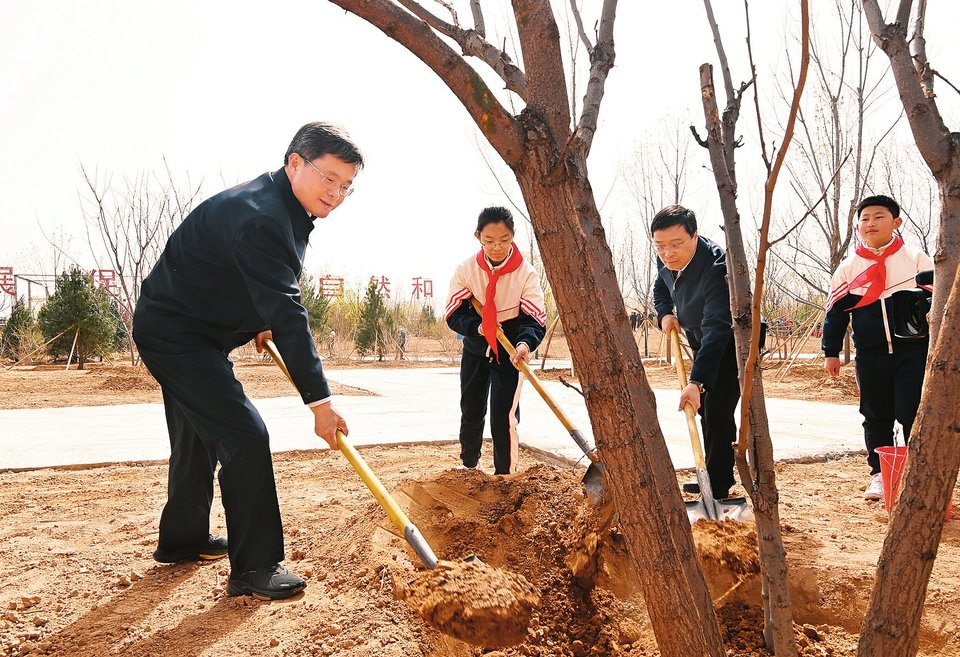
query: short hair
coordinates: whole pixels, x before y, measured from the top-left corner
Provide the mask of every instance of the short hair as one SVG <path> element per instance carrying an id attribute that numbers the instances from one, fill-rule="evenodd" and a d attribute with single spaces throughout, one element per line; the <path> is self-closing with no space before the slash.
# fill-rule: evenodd
<path id="1" fill-rule="evenodd" d="M 360 150 L 353 142 L 345 130 L 338 126 L 324 122 L 311 122 L 301 127 L 294 136 L 284 156 L 284 165 L 288 164 L 291 154 L 297 153 L 305 159 L 311 160 L 330 154 L 347 163 L 355 165 L 359 169 L 363 167 L 363 156 Z"/>
<path id="2" fill-rule="evenodd" d="M 899 204 L 891 197 L 884 195 L 875 195 L 864 198 L 857 206 L 857 217 L 860 217 L 864 208 L 872 206 L 882 206 L 889 210 L 894 219 L 899 218 L 901 210 Z"/>
<path id="3" fill-rule="evenodd" d="M 651 234 L 663 229 L 678 225 L 682 226 L 691 237 L 697 230 L 697 222 L 695 214 L 693 211 L 680 205 L 668 205 L 659 211 L 655 216 L 651 223 Z"/>
<path id="4" fill-rule="evenodd" d="M 511 232 L 515 232 L 513 216 L 509 209 L 501 206 L 491 206 L 482 210 L 479 216 L 476 231 L 479 233 L 486 225 L 497 223 L 503 223 Z"/>

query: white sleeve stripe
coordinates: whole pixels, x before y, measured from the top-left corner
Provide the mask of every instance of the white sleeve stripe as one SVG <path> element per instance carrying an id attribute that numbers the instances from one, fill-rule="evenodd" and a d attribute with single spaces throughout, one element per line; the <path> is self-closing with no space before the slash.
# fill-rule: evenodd
<path id="1" fill-rule="evenodd" d="M 543 309 L 539 308 L 529 301 L 525 299 L 521 299 L 520 307 L 525 313 L 534 318 L 537 322 L 543 326 L 546 326 L 546 313 Z"/>
<path id="2" fill-rule="evenodd" d="M 452 296 L 446 308 L 444 318 L 447 319 L 453 313 L 463 300 L 467 299 L 473 296 L 469 289 L 463 288 Z"/>

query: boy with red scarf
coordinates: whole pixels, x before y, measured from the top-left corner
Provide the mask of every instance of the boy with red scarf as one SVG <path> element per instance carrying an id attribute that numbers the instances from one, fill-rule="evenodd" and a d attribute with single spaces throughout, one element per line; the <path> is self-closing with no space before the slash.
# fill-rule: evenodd
<path id="1" fill-rule="evenodd" d="M 475 234 L 482 247 L 480 251 L 460 264 L 452 278 L 445 314 L 447 325 L 464 337 L 461 364 L 461 416 L 460 439 L 462 468 L 478 468 L 488 397 L 490 402 L 490 424 L 493 441 L 495 475 L 515 473 L 518 458 L 519 373 L 515 363 L 521 358 L 527 361 L 544 336 L 546 316 L 543 292 L 536 271 L 525 261 L 514 243 L 514 222 L 509 210 L 502 207 L 487 207 L 480 213 Z M 497 325 L 516 348 L 516 355 L 511 358 L 498 346 Z M 483 305 L 482 317 L 474 310 L 470 300 L 475 297 Z"/>
<path id="2" fill-rule="evenodd" d="M 871 470 L 871 481 L 864 493 L 865 500 L 882 500 L 883 490 L 877 447 L 893 445 L 894 422 L 898 421 L 903 428 L 905 440 L 909 436 L 919 406 L 929 339 L 909 339 L 896 336 L 894 332 L 894 306 L 891 296 L 898 291 L 916 288 L 915 277 L 918 272 L 933 269 L 933 262 L 927 254 L 905 245 L 901 237 L 893 232 L 902 225 L 899 205 L 890 197 L 879 195 L 864 198 L 858 206 L 860 242 L 855 252 L 841 263 L 834 275 L 823 328 L 822 347 L 825 354 L 825 368 L 831 376 L 838 376 L 840 367 L 839 354 L 848 324 L 852 318 L 856 356 L 855 363 L 868 464 Z"/>

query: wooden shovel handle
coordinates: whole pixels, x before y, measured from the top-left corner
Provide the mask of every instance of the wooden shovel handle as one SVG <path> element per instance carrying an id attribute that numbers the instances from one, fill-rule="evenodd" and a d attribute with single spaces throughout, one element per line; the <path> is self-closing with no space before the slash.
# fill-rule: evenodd
<path id="1" fill-rule="evenodd" d="M 400 532 L 405 532 L 412 524 L 406 515 L 382 484 L 344 434 L 338 428 L 337 433 L 337 442 L 339 451 L 343 454 L 388 515 L 390 519 Z M 264 347 L 290 382 L 297 388 L 280 354 L 272 340 L 268 339 L 264 341 Z"/>
<path id="2" fill-rule="evenodd" d="M 694 454 L 696 468 L 705 468 L 705 459 L 696 421 L 696 412 L 690 403 L 686 403 L 684 408 L 688 429 Z M 687 387 L 688 383 L 685 363 L 682 352 L 678 333 L 675 329 L 671 334 L 671 339 L 681 391 Z"/>

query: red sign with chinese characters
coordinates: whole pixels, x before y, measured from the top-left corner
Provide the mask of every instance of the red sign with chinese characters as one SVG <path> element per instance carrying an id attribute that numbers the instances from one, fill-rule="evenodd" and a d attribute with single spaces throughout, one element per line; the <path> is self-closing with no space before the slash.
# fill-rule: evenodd
<path id="1" fill-rule="evenodd" d="M 344 279 L 341 277 L 336 277 L 328 275 L 320 278 L 320 292 L 322 296 L 328 299 L 339 298 L 343 299 L 344 293 Z"/>
<path id="2" fill-rule="evenodd" d="M 119 291 L 116 274 L 115 270 L 109 269 L 96 269 L 91 271 L 91 276 L 95 285 L 106 292 L 113 297 L 118 297 Z"/>
<path id="3" fill-rule="evenodd" d="M 9 295 L 16 297 L 16 279 L 14 275 L 12 267 L 0 267 L 0 290 Z"/>
<path id="4" fill-rule="evenodd" d="M 419 300 L 421 297 L 426 298 L 433 298 L 433 284 L 432 279 L 428 279 L 420 277 L 415 277 L 412 282 L 413 292 L 414 298 Z"/>

